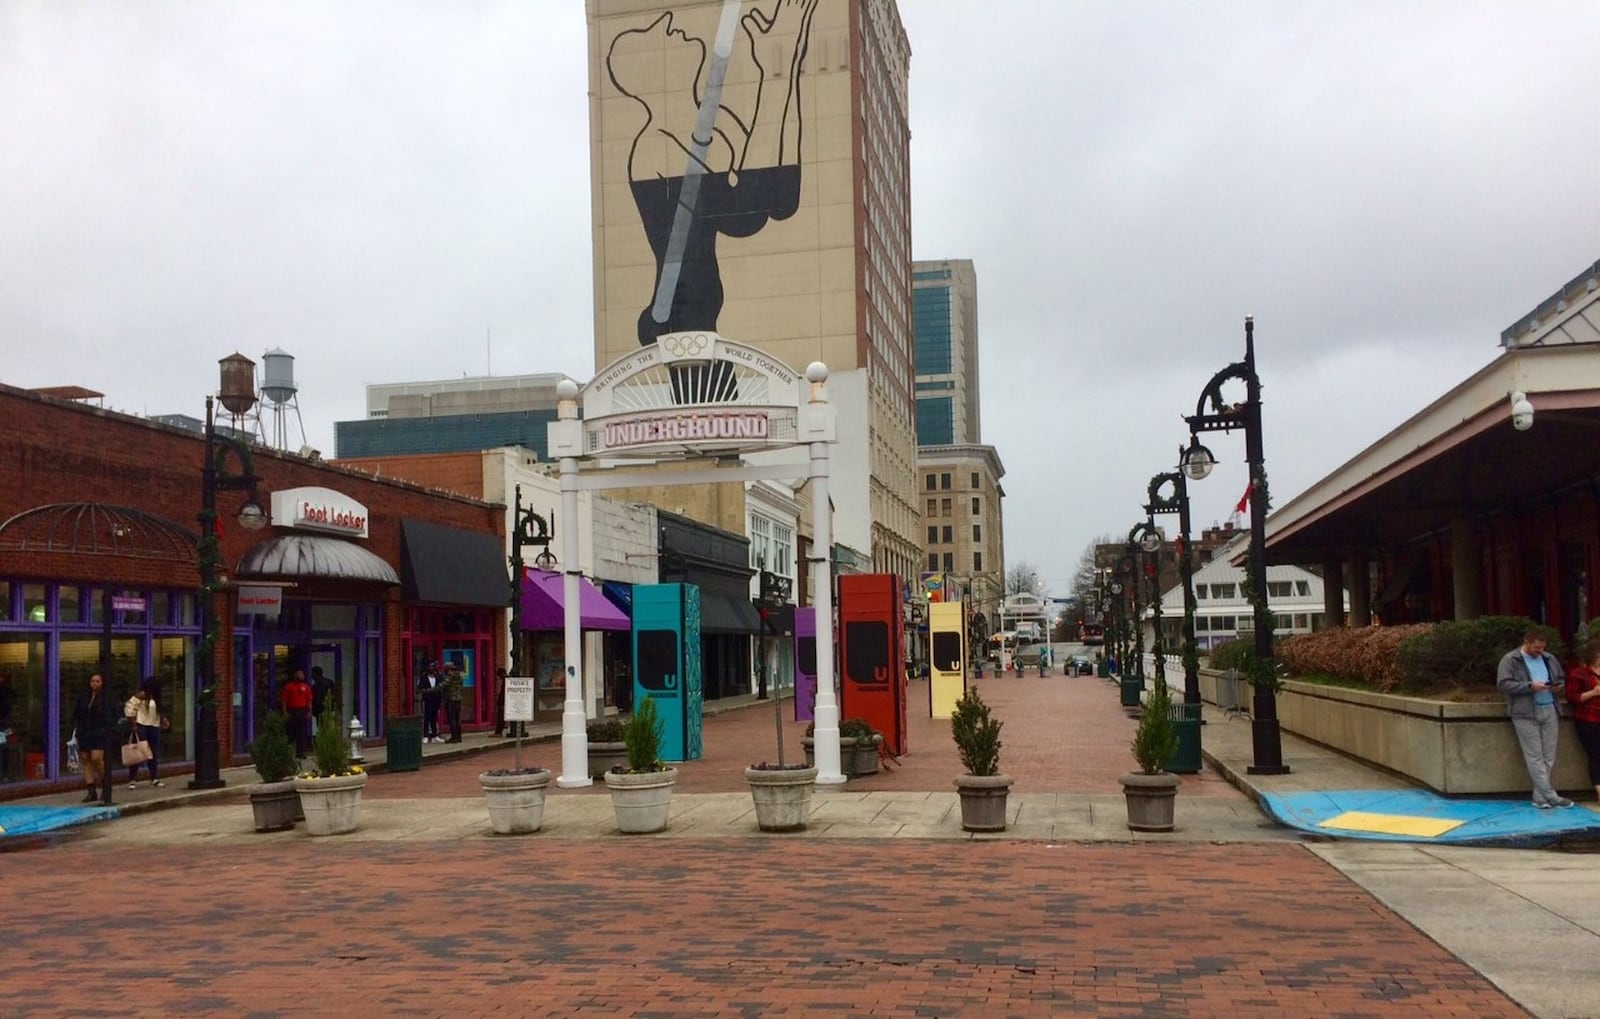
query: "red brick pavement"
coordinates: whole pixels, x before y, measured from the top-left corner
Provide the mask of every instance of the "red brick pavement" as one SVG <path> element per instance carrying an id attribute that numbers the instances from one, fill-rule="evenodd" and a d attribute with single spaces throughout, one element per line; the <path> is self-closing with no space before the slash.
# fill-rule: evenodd
<path id="1" fill-rule="evenodd" d="M 977 682 L 980 693 L 1003 722 L 1001 768 L 1017 780 L 1013 791 L 1121 794 L 1117 778 L 1135 767 L 1129 748 L 1136 722 L 1120 708 L 1118 687 L 1102 679 L 1056 675 L 1044 678 L 989 677 Z M 702 759 L 679 764 L 678 792 L 747 792 L 742 770 L 750 763 L 776 760 L 776 725 L 771 704 L 760 703 L 704 718 Z M 848 788 L 869 791 L 949 791 L 961 769 L 947 720 L 929 718 L 927 681 L 910 683 L 908 717 L 908 754 L 875 775 L 851 780 Z M 476 776 L 482 769 L 512 766 L 513 750 L 506 749 L 447 761 L 429 760 L 418 773 L 376 774 L 364 795 L 386 797 L 480 796 Z M 1183 777 L 1182 795 L 1243 796 L 1207 765 L 1198 775 Z M 554 740 L 523 745 L 523 761 L 561 772 L 560 745 Z M 803 760 L 800 740 L 806 725 L 792 721 L 792 701 L 784 704 L 785 760 Z"/>
<path id="2" fill-rule="evenodd" d="M 758 1016 L 872 1015 L 904 1019 L 931 1016 L 1525 1016 L 1488 982 L 1301 847 L 1290 845 L 1067 845 L 927 842 L 863 843 L 781 839 L 558 842 L 535 837 L 443 843 L 277 842 L 271 847 L 132 847 L 88 840 L 4 857 L 7 945 L 0 957 L 0 1013 L 22 1017 L 72 1014 L 282 1016 L 647 1016 L 662 1019 Z"/>

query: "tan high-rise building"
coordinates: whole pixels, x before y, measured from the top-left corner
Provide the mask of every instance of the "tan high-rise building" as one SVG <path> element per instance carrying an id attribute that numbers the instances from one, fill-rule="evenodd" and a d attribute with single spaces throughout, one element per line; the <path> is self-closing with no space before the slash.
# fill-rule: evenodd
<path id="1" fill-rule="evenodd" d="M 836 542 L 871 553 L 875 569 L 913 577 L 921 566 L 920 506 L 916 500 L 916 449 L 913 383 L 907 90 L 910 50 L 894 0 L 588 0 L 596 369 L 670 333 L 706 330 L 761 348 L 798 371 L 819 360 L 830 368 L 829 397 L 839 411 L 840 441 L 833 452 L 831 488 Z M 684 513 L 695 515 L 693 493 L 684 493 Z"/>

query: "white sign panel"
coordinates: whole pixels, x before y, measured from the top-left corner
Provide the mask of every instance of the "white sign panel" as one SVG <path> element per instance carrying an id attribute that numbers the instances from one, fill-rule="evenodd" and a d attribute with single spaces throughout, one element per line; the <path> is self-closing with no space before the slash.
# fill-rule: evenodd
<path id="1" fill-rule="evenodd" d="M 282 600 L 282 588 L 277 586 L 239 585 L 237 589 L 237 612 L 242 615 L 260 615 L 274 617 L 280 615 Z"/>
<path id="2" fill-rule="evenodd" d="M 534 717 L 534 679 L 530 677 L 506 677 L 505 682 L 505 712 L 504 717 L 506 721 L 532 721 Z"/>
<path id="3" fill-rule="evenodd" d="M 272 492 L 272 523 L 277 526 L 334 533 L 345 537 L 368 537 L 368 511 L 366 506 L 339 492 L 321 487 L 303 487 Z"/>

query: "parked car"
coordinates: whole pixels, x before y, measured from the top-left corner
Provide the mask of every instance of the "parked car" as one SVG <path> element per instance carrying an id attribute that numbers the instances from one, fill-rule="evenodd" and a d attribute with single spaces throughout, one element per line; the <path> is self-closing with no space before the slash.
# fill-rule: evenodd
<path id="1" fill-rule="evenodd" d="M 1069 659 L 1067 670 L 1069 674 L 1081 676 L 1094 674 L 1094 663 L 1087 655 L 1075 654 Z"/>

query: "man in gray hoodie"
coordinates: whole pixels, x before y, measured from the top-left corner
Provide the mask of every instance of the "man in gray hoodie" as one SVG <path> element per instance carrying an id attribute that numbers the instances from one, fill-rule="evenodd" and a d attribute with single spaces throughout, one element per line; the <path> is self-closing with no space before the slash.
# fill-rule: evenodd
<path id="1" fill-rule="evenodd" d="M 1546 639 L 1537 628 L 1529 628 L 1524 635 L 1522 645 L 1502 657 L 1497 670 L 1497 688 L 1507 696 L 1509 714 L 1520 745 L 1532 784 L 1532 802 L 1536 808 L 1573 807 L 1573 801 L 1558 794 L 1551 785 L 1551 775 L 1556 759 L 1559 718 L 1557 706 L 1564 688 L 1564 673 L 1558 660 L 1545 652 Z"/>

